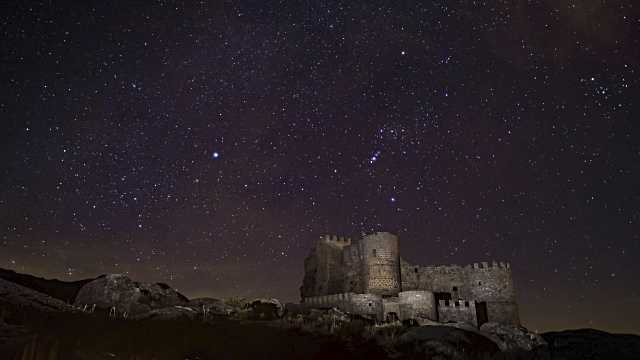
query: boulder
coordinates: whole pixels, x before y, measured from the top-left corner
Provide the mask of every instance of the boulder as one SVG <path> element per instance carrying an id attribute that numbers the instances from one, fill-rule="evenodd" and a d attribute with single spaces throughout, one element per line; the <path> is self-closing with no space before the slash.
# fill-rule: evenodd
<path id="1" fill-rule="evenodd" d="M 459 360 L 491 358 L 499 352 L 498 346 L 492 341 L 485 337 L 474 332 L 468 331 L 450 326 L 420 326 L 411 328 L 405 333 L 399 337 L 396 350 L 408 358 L 437 359 Z"/>
<path id="2" fill-rule="evenodd" d="M 265 298 L 258 298 L 244 302 L 243 309 L 249 319 L 256 320 L 272 320 L 280 318 L 284 315 L 285 309 L 281 302 L 274 298 L 269 299 Z"/>
<path id="3" fill-rule="evenodd" d="M 502 351 L 517 351 L 522 350 L 527 351 L 531 351 L 537 348 L 546 347 L 547 343 L 540 335 L 531 332 L 521 326 L 506 324 L 502 324 L 491 322 L 481 324 L 480 330 L 495 342 L 499 346 Z"/>
<path id="4" fill-rule="evenodd" d="M 154 309 L 164 308 L 176 305 L 187 305 L 189 300 L 184 296 L 167 285 L 162 283 L 147 284 L 134 281 L 125 275 L 113 274 L 109 274 L 100 277 L 84 285 L 79 291 L 74 304 L 77 306 L 90 305 L 95 304 L 96 308 L 109 311 L 113 309 L 119 314 L 126 314 L 129 316 L 146 313 Z"/>

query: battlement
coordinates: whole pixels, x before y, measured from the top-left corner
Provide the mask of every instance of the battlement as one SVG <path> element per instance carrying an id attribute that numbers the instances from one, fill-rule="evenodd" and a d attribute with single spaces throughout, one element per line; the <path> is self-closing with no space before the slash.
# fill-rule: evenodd
<path id="1" fill-rule="evenodd" d="M 333 235 L 325 235 L 320 237 L 320 241 L 326 243 L 343 248 L 352 244 L 352 239 L 349 237 Z"/>
<path id="2" fill-rule="evenodd" d="M 438 305 L 439 308 L 448 308 L 464 310 L 466 308 L 475 307 L 475 301 L 471 300 L 467 300 L 459 299 L 457 300 L 439 300 Z"/>
<path id="3" fill-rule="evenodd" d="M 476 309 L 476 305 L 475 301 L 458 299 L 459 300 L 439 300 L 438 307 L 439 322 L 464 322 L 477 327 L 478 323 Z"/>
<path id="4" fill-rule="evenodd" d="M 511 268 L 510 263 L 501 261 L 497 263 L 495 260 L 490 263 L 488 262 L 473 263 L 472 265 L 468 265 L 474 269 L 479 269 L 490 270 L 494 269 L 505 270 L 510 270 Z"/>

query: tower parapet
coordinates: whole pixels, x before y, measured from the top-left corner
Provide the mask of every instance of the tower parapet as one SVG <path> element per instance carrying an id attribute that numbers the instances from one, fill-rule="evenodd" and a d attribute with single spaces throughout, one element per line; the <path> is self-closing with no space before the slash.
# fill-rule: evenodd
<path id="1" fill-rule="evenodd" d="M 337 247 L 342 248 L 349 246 L 352 244 L 352 239 L 349 237 L 333 235 L 325 235 L 320 237 L 320 241 Z"/>

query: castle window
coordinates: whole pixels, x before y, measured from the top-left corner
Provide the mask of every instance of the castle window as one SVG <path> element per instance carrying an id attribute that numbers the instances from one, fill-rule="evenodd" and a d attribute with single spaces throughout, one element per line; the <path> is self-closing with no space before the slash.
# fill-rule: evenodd
<path id="1" fill-rule="evenodd" d="M 482 282 L 480 281 L 479 280 L 478 285 L 482 285 Z"/>
<path id="2" fill-rule="evenodd" d="M 453 291 L 455 292 L 459 291 L 458 290 L 457 286 L 453 286 Z"/>
<path id="3" fill-rule="evenodd" d="M 455 301 L 455 307 L 459 307 L 460 305 L 459 301 Z"/>
<path id="4" fill-rule="evenodd" d="M 465 307 L 469 307 L 469 302 L 467 301 L 465 301 Z"/>
<path id="5" fill-rule="evenodd" d="M 372 307 L 372 302 L 369 302 L 368 305 L 370 307 Z"/>
<path id="6" fill-rule="evenodd" d="M 445 306 L 448 306 L 446 307 L 450 306 L 450 304 L 449 300 L 445 300 Z"/>
<path id="7" fill-rule="evenodd" d="M 372 251 L 373 257 L 377 257 L 377 254 L 376 249 L 373 249 Z"/>
<path id="8" fill-rule="evenodd" d="M 418 273 L 418 267 L 415 267 L 414 270 L 415 273 Z"/>

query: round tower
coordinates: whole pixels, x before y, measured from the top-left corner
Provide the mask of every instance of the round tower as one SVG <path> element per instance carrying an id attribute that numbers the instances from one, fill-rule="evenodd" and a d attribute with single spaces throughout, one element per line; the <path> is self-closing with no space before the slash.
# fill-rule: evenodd
<path id="1" fill-rule="evenodd" d="M 400 267 L 399 244 L 397 236 L 386 232 L 378 232 L 365 236 L 362 240 L 362 253 L 364 260 L 365 288 L 365 292 L 385 296 L 396 296 L 401 290 Z"/>

